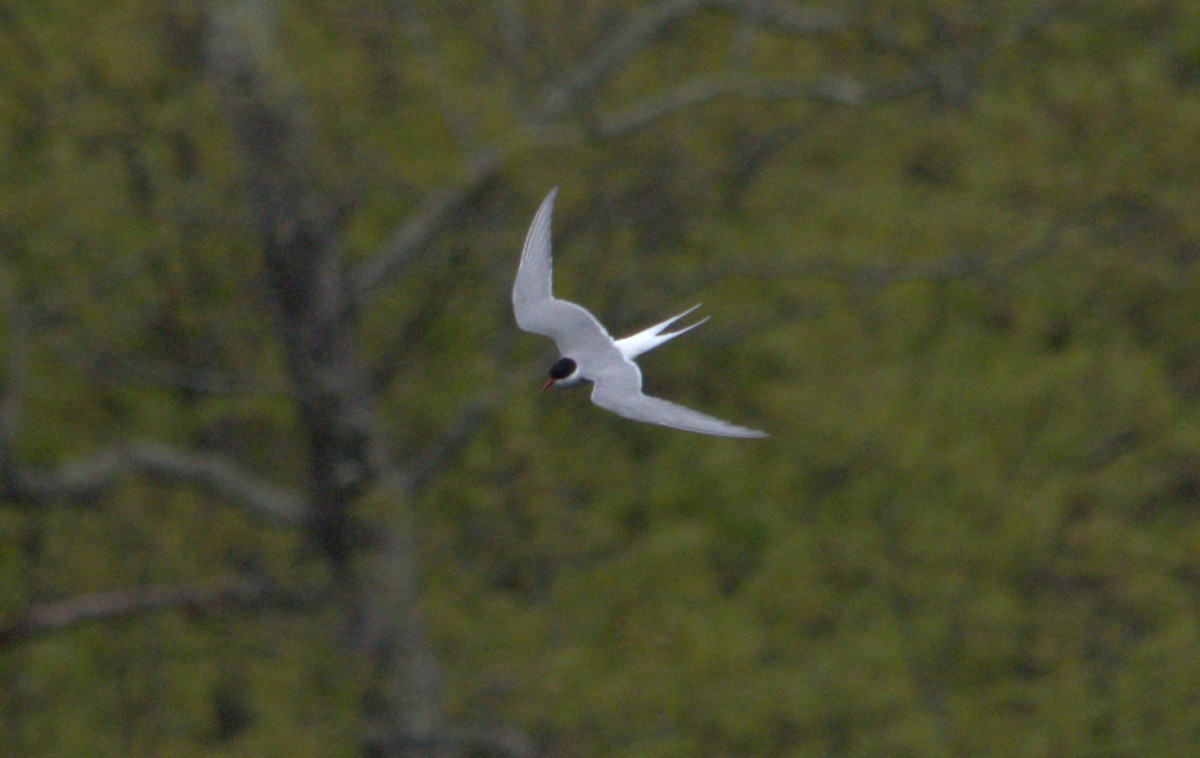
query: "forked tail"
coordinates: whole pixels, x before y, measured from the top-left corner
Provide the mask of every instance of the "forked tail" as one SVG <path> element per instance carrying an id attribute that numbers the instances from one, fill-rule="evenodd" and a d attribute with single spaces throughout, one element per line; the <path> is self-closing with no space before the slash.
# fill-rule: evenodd
<path id="1" fill-rule="evenodd" d="M 685 333 L 707 321 L 708 317 L 674 332 L 662 333 L 668 326 L 699 308 L 700 303 L 691 308 L 654 326 L 625 338 L 616 340 L 615 344 L 625 358 L 631 360 L 644 353 L 655 348 L 672 339 Z"/>

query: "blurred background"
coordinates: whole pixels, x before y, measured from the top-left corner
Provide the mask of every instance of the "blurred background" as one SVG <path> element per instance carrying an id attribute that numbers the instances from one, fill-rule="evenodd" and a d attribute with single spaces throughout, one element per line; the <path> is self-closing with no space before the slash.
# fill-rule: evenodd
<path id="1" fill-rule="evenodd" d="M 1195 756 L 1200 750 L 1200 4 L 1184 2 L 742 0 L 570 1 L 5 0 L 0 18 L 0 755 L 28 756 Z M 555 293 L 585 305 L 620 336 L 702 302 L 709 324 L 642 359 L 648 391 L 773 435 L 766 440 L 720 440 L 627 421 L 591 406 L 586 391 L 537 394 L 556 352 L 549 340 L 517 331 L 508 299 L 524 233 L 541 198 L 556 185 Z"/>

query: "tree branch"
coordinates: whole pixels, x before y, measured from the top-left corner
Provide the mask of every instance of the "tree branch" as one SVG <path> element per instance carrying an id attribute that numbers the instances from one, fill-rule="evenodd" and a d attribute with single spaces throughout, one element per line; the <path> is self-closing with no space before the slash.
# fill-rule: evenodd
<path id="1" fill-rule="evenodd" d="M 28 315 L 14 304 L 6 302 L 5 307 L 9 330 L 4 394 L 0 399 L 0 456 L 6 461 L 20 423 L 27 381 L 26 363 L 27 359 L 30 322 Z"/>
<path id="2" fill-rule="evenodd" d="M 525 20 L 519 0 L 493 0 L 494 10 L 499 19 L 498 36 L 502 43 L 501 50 L 508 66 L 518 73 L 517 81 L 518 87 L 517 98 L 519 102 L 523 102 L 528 93 L 525 62 L 527 58 L 527 32 Z"/>
<path id="3" fill-rule="evenodd" d="M 909 75 L 890 81 L 865 85 L 849 77 L 828 76 L 810 81 L 795 81 L 760 79 L 737 74 L 727 74 L 697 78 L 599 118 L 596 130 L 604 138 L 617 138 L 646 127 L 668 115 L 727 97 L 766 102 L 807 101 L 862 108 L 932 89 L 945 99 L 959 100 L 973 69 L 999 48 L 1023 41 L 1062 8 L 1061 3 L 1041 2 L 1008 29 L 986 44 L 973 46 L 964 53 L 917 63 Z M 725 5 L 756 21 L 777 20 L 772 5 L 755 2 L 707 3 L 695 2 L 686 11 L 708 5 Z M 837 17 L 824 18 L 824 26 L 794 20 L 781 26 L 810 31 L 836 27 Z M 670 8 L 676 11 L 688 3 L 677 3 Z"/>
<path id="4" fill-rule="evenodd" d="M 664 0 L 637 14 L 625 25 L 597 45 L 592 54 L 566 74 L 559 83 L 547 88 L 537 109 L 537 116 L 542 120 L 553 120 L 576 106 L 584 96 L 609 79 L 618 67 L 668 29 L 698 11 L 711 9 L 729 12 L 751 22 L 798 34 L 811 34 L 843 27 L 848 22 L 844 16 L 830 11 L 785 7 L 761 0 Z"/>
<path id="5" fill-rule="evenodd" d="M 278 523 L 292 525 L 302 523 L 307 516 L 307 507 L 299 496 L 239 466 L 219 454 L 184 451 L 159 442 L 145 441 L 110 448 L 50 471 L 23 471 L 8 461 L 9 476 L 3 491 L 4 499 L 37 504 L 53 501 L 91 501 L 112 487 L 122 475 L 140 473 L 193 484 L 233 504 L 243 507 L 253 515 Z"/>
<path id="6" fill-rule="evenodd" d="M 437 733 L 426 735 L 397 735 L 368 741 L 367 749 L 371 755 L 405 755 L 414 752 L 430 752 L 434 754 L 504 756 L 511 758 L 532 758 L 537 752 L 528 737 L 511 727 L 493 724 L 466 724 L 441 728 Z"/>
<path id="7" fill-rule="evenodd" d="M 889 262 L 857 265 L 830 258 L 809 259 L 798 264 L 784 262 L 767 265 L 735 265 L 712 271 L 688 282 L 685 291 L 699 289 L 729 276 L 739 276 L 768 279 L 810 278 L 877 287 L 910 282 L 936 282 L 992 275 L 1024 266 L 1046 257 L 1056 250 L 1060 232 L 1070 223 L 1069 219 L 1058 219 L 1036 239 L 1011 255 L 1003 257 L 972 252 L 952 255 L 926 262 L 908 263 Z"/>
<path id="8" fill-rule="evenodd" d="M 880 508 L 880 518 L 884 522 L 879 530 L 882 550 L 875 580 L 884 588 L 885 598 L 899 634 L 898 653 L 908 671 L 915 697 L 923 706 L 932 721 L 941 749 L 935 752 L 947 755 L 964 755 L 970 752 L 962 739 L 952 711 L 947 705 L 950 689 L 947 683 L 939 678 L 929 659 L 934 656 L 929 652 L 932 645 L 927 633 L 923 639 L 912 619 L 919 605 L 906 590 L 900 577 L 909 569 L 902 542 L 905 526 L 889 508 Z M 956 612 L 960 610 L 966 589 L 959 589 L 952 601 Z M 953 611 L 955 621 L 961 614 Z"/>
<path id="9" fill-rule="evenodd" d="M 869 88 L 850 78 L 830 76 L 807 82 L 758 79 L 737 75 L 699 77 L 610 114 L 601 116 L 596 128 L 601 137 L 612 139 L 626 135 L 674 113 L 727 97 L 735 97 L 758 101 L 808 101 L 856 107 L 861 107 L 917 90 L 912 79 L 890 85 Z"/>
<path id="10" fill-rule="evenodd" d="M 398 26 L 403 30 L 416 57 L 434 83 L 437 97 L 448 128 L 465 154 L 474 153 L 477 142 L 478 130 L 466 113 L 458 104 L 452 77 L 448 75 L 447 68 L 442 61 L 433 38 L 433 34 L 424 17 L 414 3 L 397 3 Z"/>
<path id="11" fill-rule="evenodd" d="M 484 400 L 473 403 L 466 408 L 452 425 L 435 441 L 420 451 L 406 469 L 407 475 L 404 481 L 405 491 L 410 495 L 419 493 L 424 490 L 447 463 L 455 457 L 472 438 L 474 434 L 493 411 L 496 401 L 494 396 Z"/>
<path id="12" fill-rule="evenodd" d="M 265 607 L 292 608 L 312 607 L 318 600 L 317 594 L 310 591 L 283 590 L 264 578 L 233 577 L 198 586 L 175 586 L 155 585 L 84 595 L 56 602 L 33 606 L 17 617 L 0 622 L 0 648 L 24 642 L 34 638 L 73 629 L 86 624 L 103 622 L 171 609 L 179 609 L 197 613 L 215 612 L 233 608 L 260 609 Z"/>
<path id="13" fill-rule="evenodd" d="M 420 209 L 395 231 L 379 252 L 359 266 L 352 276 L 351 287 L 354 300 L 360 304 L 375 290 L 388 282 L 425 250 L 433 237 L 450 224 L 469 199 L 498 174 L 508 155 L 508 151 L 492 151 L 484 153 L 470 165 L 466 174 L 455 185 L 429 193 Z"/>
<path id="14" fill-rule="evenodd" d="M 127 386 L 134 384 L 159 388 L 170 388 L 203 395 L 272 397 L 297 398 L 294 389 L 277 380 L 238 377 L 215 370 L 196 369 L 164 361 L 160 362 L 139 361 L 123 356 L 69 356 L 70 360 L 94 380 L 107 386 Z"/>
<path id="15" fill-rule="evenodd" d="M 738 14 L 755 23 L 795 33 L 813 33 L 845 26 L 847 20 L 839 14 L 819 10 L 790 8 L 759 0 L 667 0 L 639 14 L 624 27 L 600 45 L 592 57 L 578 66 L 558 84 L 547 87 L 536 110 L 539 122 L 553 121 L 567 111 L 589 90 L 602 83 L 636 50 L 646 45 L 667 28 L 692 12 L 704 9 L 719 9 Z M 466 173 L 455 185 L 430 193 L 421 208 L 393 233 L 380 252 L 359 266 L 352 274 L 351 288 L 353 302 L 361 304 L 378 288 L 391 280 L 429 246 L 430 241 L 452 222 L 466 202 L 498 174 L 512 152 L 512 148 L 481 151 L 471 162 Z M 853 98 L 853 93 L 838 90 L 837 83 L 832 79 L 822 85 L 827 98 Z M 419 35 L 415 41 L 427 46 L 428 42 Z M 697 103 L 682 102 L 671 110 Z M 647 114 L 646 124 L 658 115 Z M 719 92 L 709 94 L 706 99 L 721 96 Z M 613 136 L 621 134 L 619 123 Z"/>

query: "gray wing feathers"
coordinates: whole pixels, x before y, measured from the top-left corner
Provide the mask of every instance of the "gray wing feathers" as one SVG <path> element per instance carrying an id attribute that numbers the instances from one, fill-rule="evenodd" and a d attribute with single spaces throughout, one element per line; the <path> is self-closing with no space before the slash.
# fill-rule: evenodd
<path id="1" fill-rule="evenodd" d="M 616 352 L 611 337 L 595 317 L 584 308 L 571 302 L 555 299 L 552 292 L 551 219 L 557 189 L 553 189 L 544 199 L 535 216 L 527 235 L 513 289 L 514 314 L 519 327 L 524 330 L 553 338 L 563 355 L 590 351 L 599 353 Z M 579 360 L 580 355 L 571 355 Z"/>
<path id="2" fill-rule="evenodd" d="M 550 228 L 554 200 L 557 192 L 555 187 L 546 197 L 539 208 L 527 233 L 513 290 L 514 310 L 518 324 L 523 330 L 544 333 L 538 329 L 546 319 L 538 317 L 538 306 L 552 299 L 552 273 Z"/>
<path id="3" fill-rule="evenodd" d="M 627 418 L 693 432 L 719 436 L 749 438 L 769 436 L 763 432 L 735 425 L 714 417 L 662 399 L 641 393 L 641 374 L 634 363 L 625 363 L 631 370 L 606 372 L 596 378 L 591 400 L 598 406 Z"/>

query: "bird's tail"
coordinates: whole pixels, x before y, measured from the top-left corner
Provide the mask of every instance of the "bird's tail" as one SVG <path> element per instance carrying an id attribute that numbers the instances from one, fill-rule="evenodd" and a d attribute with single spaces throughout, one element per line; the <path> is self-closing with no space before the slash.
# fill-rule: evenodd
<path id="1" fill-rule="evenodd" d="M 691 308 L 654 326 L 625 338 L 614 341 L 616 345 L 626 359 L 631 360 L 696 327 L 707 321 L 708 317 L 675 332 L 662 333 L 668 326 L 699 308 L 698 304 Z"/>

